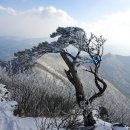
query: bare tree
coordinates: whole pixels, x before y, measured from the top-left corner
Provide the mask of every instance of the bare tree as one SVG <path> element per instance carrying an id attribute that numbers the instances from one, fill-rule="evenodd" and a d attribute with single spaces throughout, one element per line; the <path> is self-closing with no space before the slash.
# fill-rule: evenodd
<path id="1" fill-rule="evenodd" d="M 59 53 L 64 61 L 68 67 L 68 70 L 65 70 L 66 75 L 69 81 L 71 82 L 75 89 L 76 93 L 76 99 L 79 107 L 83 110 L 84 124 L 85 126 L 90 125 L 94 125 L 95 121 L 92 116 L 92 111 L 89 111 L 89 113 L 87 113 L 87 106 L 92 103 L 95 99 L 101 96 L 104 92 L 107 86 L 107 85 L 103 79 L 99 75 L 99 70 L 100 64 L 102 60 L 103 50 L 103 45 L 106 40 L 101 36 L 97 37 L 93 34 L 91 34 L 89 38 L 87 37 L 85 32 L 83 29 L 76 27 L 70 27 L 62 28 L 64 27 L 59 27 L 56 31 L 50 35 L 52 38 L 57 37 L 59 38 L 55 41 L 50 43 L 46 42 L 41 43 L 36 47 L 31 48 L 33 49 L 23 51 L 16 53 L 15 54 L 15 61 L 16 65 L 18 65 L 22 66 L 22 71 L 27 69 L 32 65 L 35 60 L 41 56 L 46 53 Z M 87 72 L 91 73 L 94 77 L 95 85 L 97 88 L 98 92 L 94 91 L 96 92 L 88 99 L 86 99 L 83 87 L 83 85 L 78 74 L 77 67 L 80 66 Z M 67 49 L 70 45 L 75 47 L 78 50 L 76 55 L 74 55 L 70 52 L 67 51 Z M 82 51 L 86 55 L 81 55 Z"/>

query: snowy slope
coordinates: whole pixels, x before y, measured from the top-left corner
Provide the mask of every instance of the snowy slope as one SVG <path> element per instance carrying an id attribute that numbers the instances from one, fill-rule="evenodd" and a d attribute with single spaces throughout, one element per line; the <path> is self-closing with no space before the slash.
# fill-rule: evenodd
<path id="1" fill-rule="evenodd" d="M 40 130 L 40 126 L 41 122 L 47 127 L 48 121 L 49 123 L 51 119 L 51 124 L 52 124 L 48 130 L 57 130 L 56 125 L 55 123 L 54 125 L 54 119 L 44 118 L 46 117 L 40 118 L 33 118 L 29 117 L 23 118 L 13 116 L 13 110 L 17 107 L 17 103 L 15 101 L 11 101 L 10 98 L 10 94 L 6 88 L 5 85 L 0 84 L 0 130 Z M 38 63 L 37 67 L 36 67 L 39 71 L 38 75 L 39 77 L 41 76 L 42 78 L 42 73 L 47 73 L 48 79 L 52 78 L 53 77 L 55 78 L 57 82 L 68 82 L 67 77 L 66 79 L 63 69 L 64 68 L 68 69 L 67 68 L 61 59 L 58 59 L 56 56 L 55 60 L 52 56 L 45 55 L 47 56 L 43 57 L 37 61 Z M 117 115 L 122 117 L 122 113 L 120 111 L 121 107 L 123 107 L 123 109 L 129 110 L 130 108 L 129 104 L 130 104 L 129 100 L 118 90 L 113 86 L 110 82 L 106 81 L 108 85 L 107 91 L 106 91 L 104 96 L 101 98 L 96 101 L 98 101 L 108 107 L 111 107 L 110 110 L 111 108 L 116 117 Z M 128 130 L 128 128 L 124 127 L 117 126 L 113 126 L 111 123 L 105 122 L 104 121 L 100 119 L 95 115 L 94 118 L 96 119 L 96 123 L 94 128 L 92 129 L 95 130 Z M 84 72 L 79 69 L 79 73 L 81 77 L 82 81 L 85 86 L 86 95 L 88 96 L 94 92 L 93 90 L 95 87 L 93 83 L 93 80 L 92 75 L 84 73 Z M 126 111 L 128 112 L 127 116 L 129 117 L 130 111 Z M 116 107 L 117 111 L 114 110 L 116 109 L 112 107 L 114 107 Z M 75 130 L 80 130 L 78 129 L 72 129 Z M 63 83 L 61 83 L 65 85 L 67 84 Z M 86 129 L 82 128 L 80 128 L 84 130 Z M 62 130 L 66 130 L 64 129 L 59 129 Z M 89 128 L 88 126 L 87 129 Z"/>

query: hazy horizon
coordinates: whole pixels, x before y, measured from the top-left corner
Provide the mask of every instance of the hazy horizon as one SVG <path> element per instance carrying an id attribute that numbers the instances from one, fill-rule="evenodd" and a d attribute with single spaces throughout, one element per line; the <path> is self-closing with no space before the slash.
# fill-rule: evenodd
<path id="1" fill-rule="evenodd" d="M 108 40 L 105 44 L 105 48 L 108 53 L 118 54 L 123 55 L 130 55 L 130 43 L 129 45 L 130 37 L 129 38 L 130 30 L 130 1 L 128 0 L 96 0 L 92 1 L 86 0 L 75 0 L 75 2 L 72 0 L 54 0 L 56 1 L 48 0 L 49 1 L 43 0 L 13 0 L 7 1 L 9 0 L 0 1 L 0 31 L 1 29 L 0 36 L 9 36 L 31 38 L 35 38 L 48 37 L 53 32 L 60 26 L 66 27 L 67 26 L 76 26 L 80 27 L 84 29 L 88 35 L 92 32 L 98 36 L 102 35 L 102 36 Z"/>

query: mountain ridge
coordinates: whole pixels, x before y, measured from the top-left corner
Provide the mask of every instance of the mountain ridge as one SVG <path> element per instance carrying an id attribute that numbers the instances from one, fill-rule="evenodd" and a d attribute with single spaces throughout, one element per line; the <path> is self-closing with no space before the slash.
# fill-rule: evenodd
<path id="1" fill-rule="evenodd" d="M 10 36 L 0 36 L 0 60 L 10 60 L 12 58 L 14 53 L 18 51 L 24 50 L 25 48 L 27 49 L 33 47 L 33 46 L 38 44 L 43 41 L 47 41 L 51 39 L 47 37 L 39 38 L 26 38 L 22 37 Z"/>
<path id="2" fill-rule="evenodd" d="M 126 56 L 116 55 L 108 54 L 103 57 L 103 59 L 100 70 L 102 75 L 104 75 L 102 76 L 111 82 L 121 91 L 127 96 L 130 98 L 130 75 L 129 77 L 130 69 L 130 56 Z"/>

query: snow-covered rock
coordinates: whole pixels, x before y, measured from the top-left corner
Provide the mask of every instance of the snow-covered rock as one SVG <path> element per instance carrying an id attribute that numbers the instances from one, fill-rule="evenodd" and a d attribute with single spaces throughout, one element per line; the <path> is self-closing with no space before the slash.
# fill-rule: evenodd
<path id="1" fill-rule="evenodd" d="M 2 84 L 0 84 L 0 130 L 18 130 L 16 126 L 17 126 L 16 122 L 14 121 L 12 117 L 13 117 L 13 110 L 17 107 L 17 103 L 16 101 L 12 101 L 8 100 L 10 99 L 10 94 L 6 88 L 6 86 Z"/>
<path id="2" fill-rule="evenodd" d="M 55 122 L 55 119 L 51 118 L 39 117 L 40 118 L 25 117 L 27 118 L 16 117 L 13 115 L 13 111 L 17 106 L 17 102 L 15 101 L 11 101 L 10 98 L 10 94 L 6 88 L 6 86 L 2 84 L 0 84 L 0 130 L 41 130 L 41 127 L 46 130 L 57 130 Z M 93 126 L 93 130 L 129 130 L 129 128 L 124 126 L 120 126 L 117 124 L 112 125 L 111 123 L 107 122 L 104 121 L 98 118 L 98 112 L 99 111 L 95 110 L 93 112 L 94 120 L 95 118 L 96 122 L 95 126 Z M 83 127 L 81 128 L 73 129 L 75 130 L 89 130 L 90 127 Z M 60 118 L 57 118 L 57 125 L 60 124 L 61 120 Z M 83 121 L 83 117 L 81 116 L 79 116 L 79 118 L 81 122 Z M 65 128 L 62 128 L 58 130 L 65 130 Z M 47 126 L 50 125 L 50 127 Z M 51 124 L 50 122 L 51 120 Z"/>

